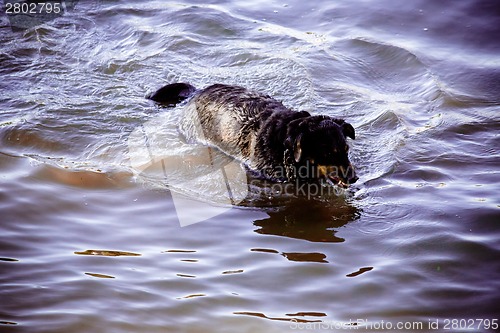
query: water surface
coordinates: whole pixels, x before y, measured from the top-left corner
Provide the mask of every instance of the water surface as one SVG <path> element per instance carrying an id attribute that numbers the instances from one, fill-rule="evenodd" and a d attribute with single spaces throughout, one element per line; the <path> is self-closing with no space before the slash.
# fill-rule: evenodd
<path id="1" fill-rule="evenodd" d="M 497 319 L 500 287 L 500 173 L 500 82 L 499 13 L 496 5 L 486 1 L 397 1 L 180 2 L 130 1 L 82 1 L 62 16 L 27 29 L 14 29 L 5 15 L 0 16 L 0 223 L 0 331 L 5 332 L 284 332 L 301 330 L 332 331 L 333 324 L 366 323 L 421 323 L 423 331 L 450 332 L 445 325 L 450 319 Z M 233 203 L 218 195 L 225 184 L 211 172 L 218 169 L 205 160 L 206 147 L 187 143 L 176 128 L 183 108 L 161 109 L 143 97 L 163 84 L 186 80 L 200 88 L 218 82 L 241 85 L 272 95 L 291 108 L 344 118 L 356 127 L 356 140 L 351 142 L 351 158 L 361 178 L 348 193 L 311 195 L 277 193 L 257 181 Z M 238 188 L 247 181 L 236 164 L 227 178 Z M 490 332 L 484 322 L 467 328 L 454 327 L 451 331 Z M 181 227 L 183 219 L 205 221 Z M 232 163 L 216 152 L 216 163 Z"/>

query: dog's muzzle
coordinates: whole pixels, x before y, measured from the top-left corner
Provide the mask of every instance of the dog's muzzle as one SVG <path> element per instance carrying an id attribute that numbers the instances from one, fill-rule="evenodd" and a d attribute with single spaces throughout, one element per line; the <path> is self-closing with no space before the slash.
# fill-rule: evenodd
<path id="1" fill-rule="evenodd" d="M 339 186 L 343 188 L 347 188 L 351 184 L 355 183 L 359 179 L 356 175 L 354 168 L 351 163 L 347 168 L 341 166 L 319 165 L 317 166 L 318 174 L 319 178 L 323 178 L 331 185 L 335 185 Z"/>

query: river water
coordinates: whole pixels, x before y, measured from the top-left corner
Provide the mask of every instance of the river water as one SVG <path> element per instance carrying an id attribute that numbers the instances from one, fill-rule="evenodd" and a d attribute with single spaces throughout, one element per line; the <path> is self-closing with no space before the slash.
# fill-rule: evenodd
<path id="1" fill-rule="evenodd" d="M 364 331 L 493 332 L 499 319 L 500 282 L 500 10 L 494 1 L 209 1 L 82 1 L 65 6 L 65 14 L 28 26 L 20 26 L 1 12 L 0 37 L 0 332 L 242 332 L 347 331 L 357 328 Z M 281 191 L 274 185 L 249 181 L 239 163 L 201 145 L 187 143 L 176 127 L 183 108 L 159 108 L 144 97 L 164 84 L 186 80 L 199 88 L 214 83 L 238 84 L 273 96 L 291 108 L 344 118 L 356 128 L 356 140 L 351 141 L 351 158 L 361 179 L 349 190 L 344 192 Z"/>

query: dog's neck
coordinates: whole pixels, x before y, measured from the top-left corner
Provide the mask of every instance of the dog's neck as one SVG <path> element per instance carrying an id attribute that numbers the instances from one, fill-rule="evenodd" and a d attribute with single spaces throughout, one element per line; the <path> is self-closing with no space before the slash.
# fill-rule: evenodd
<path id="1" fill-rule="evenodd" d="M 285 169 L 286 175 L 288 181 L 292 181 L 296 179 L 296 175 L 294 163 L 294 158 L 293 153 L 291 149 L 287 148 L 284 152 L 283 157 L 283 165 Z"/>

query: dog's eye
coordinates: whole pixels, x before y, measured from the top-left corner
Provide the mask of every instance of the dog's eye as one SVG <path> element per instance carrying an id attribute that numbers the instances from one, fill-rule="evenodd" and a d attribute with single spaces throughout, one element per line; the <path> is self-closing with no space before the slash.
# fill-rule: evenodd
<path id="1" fill-rule="evenodd" d="M 349 148 L 346 144 L 345 148 L 345 152 L 348 152 L 349 150 Z"/>

